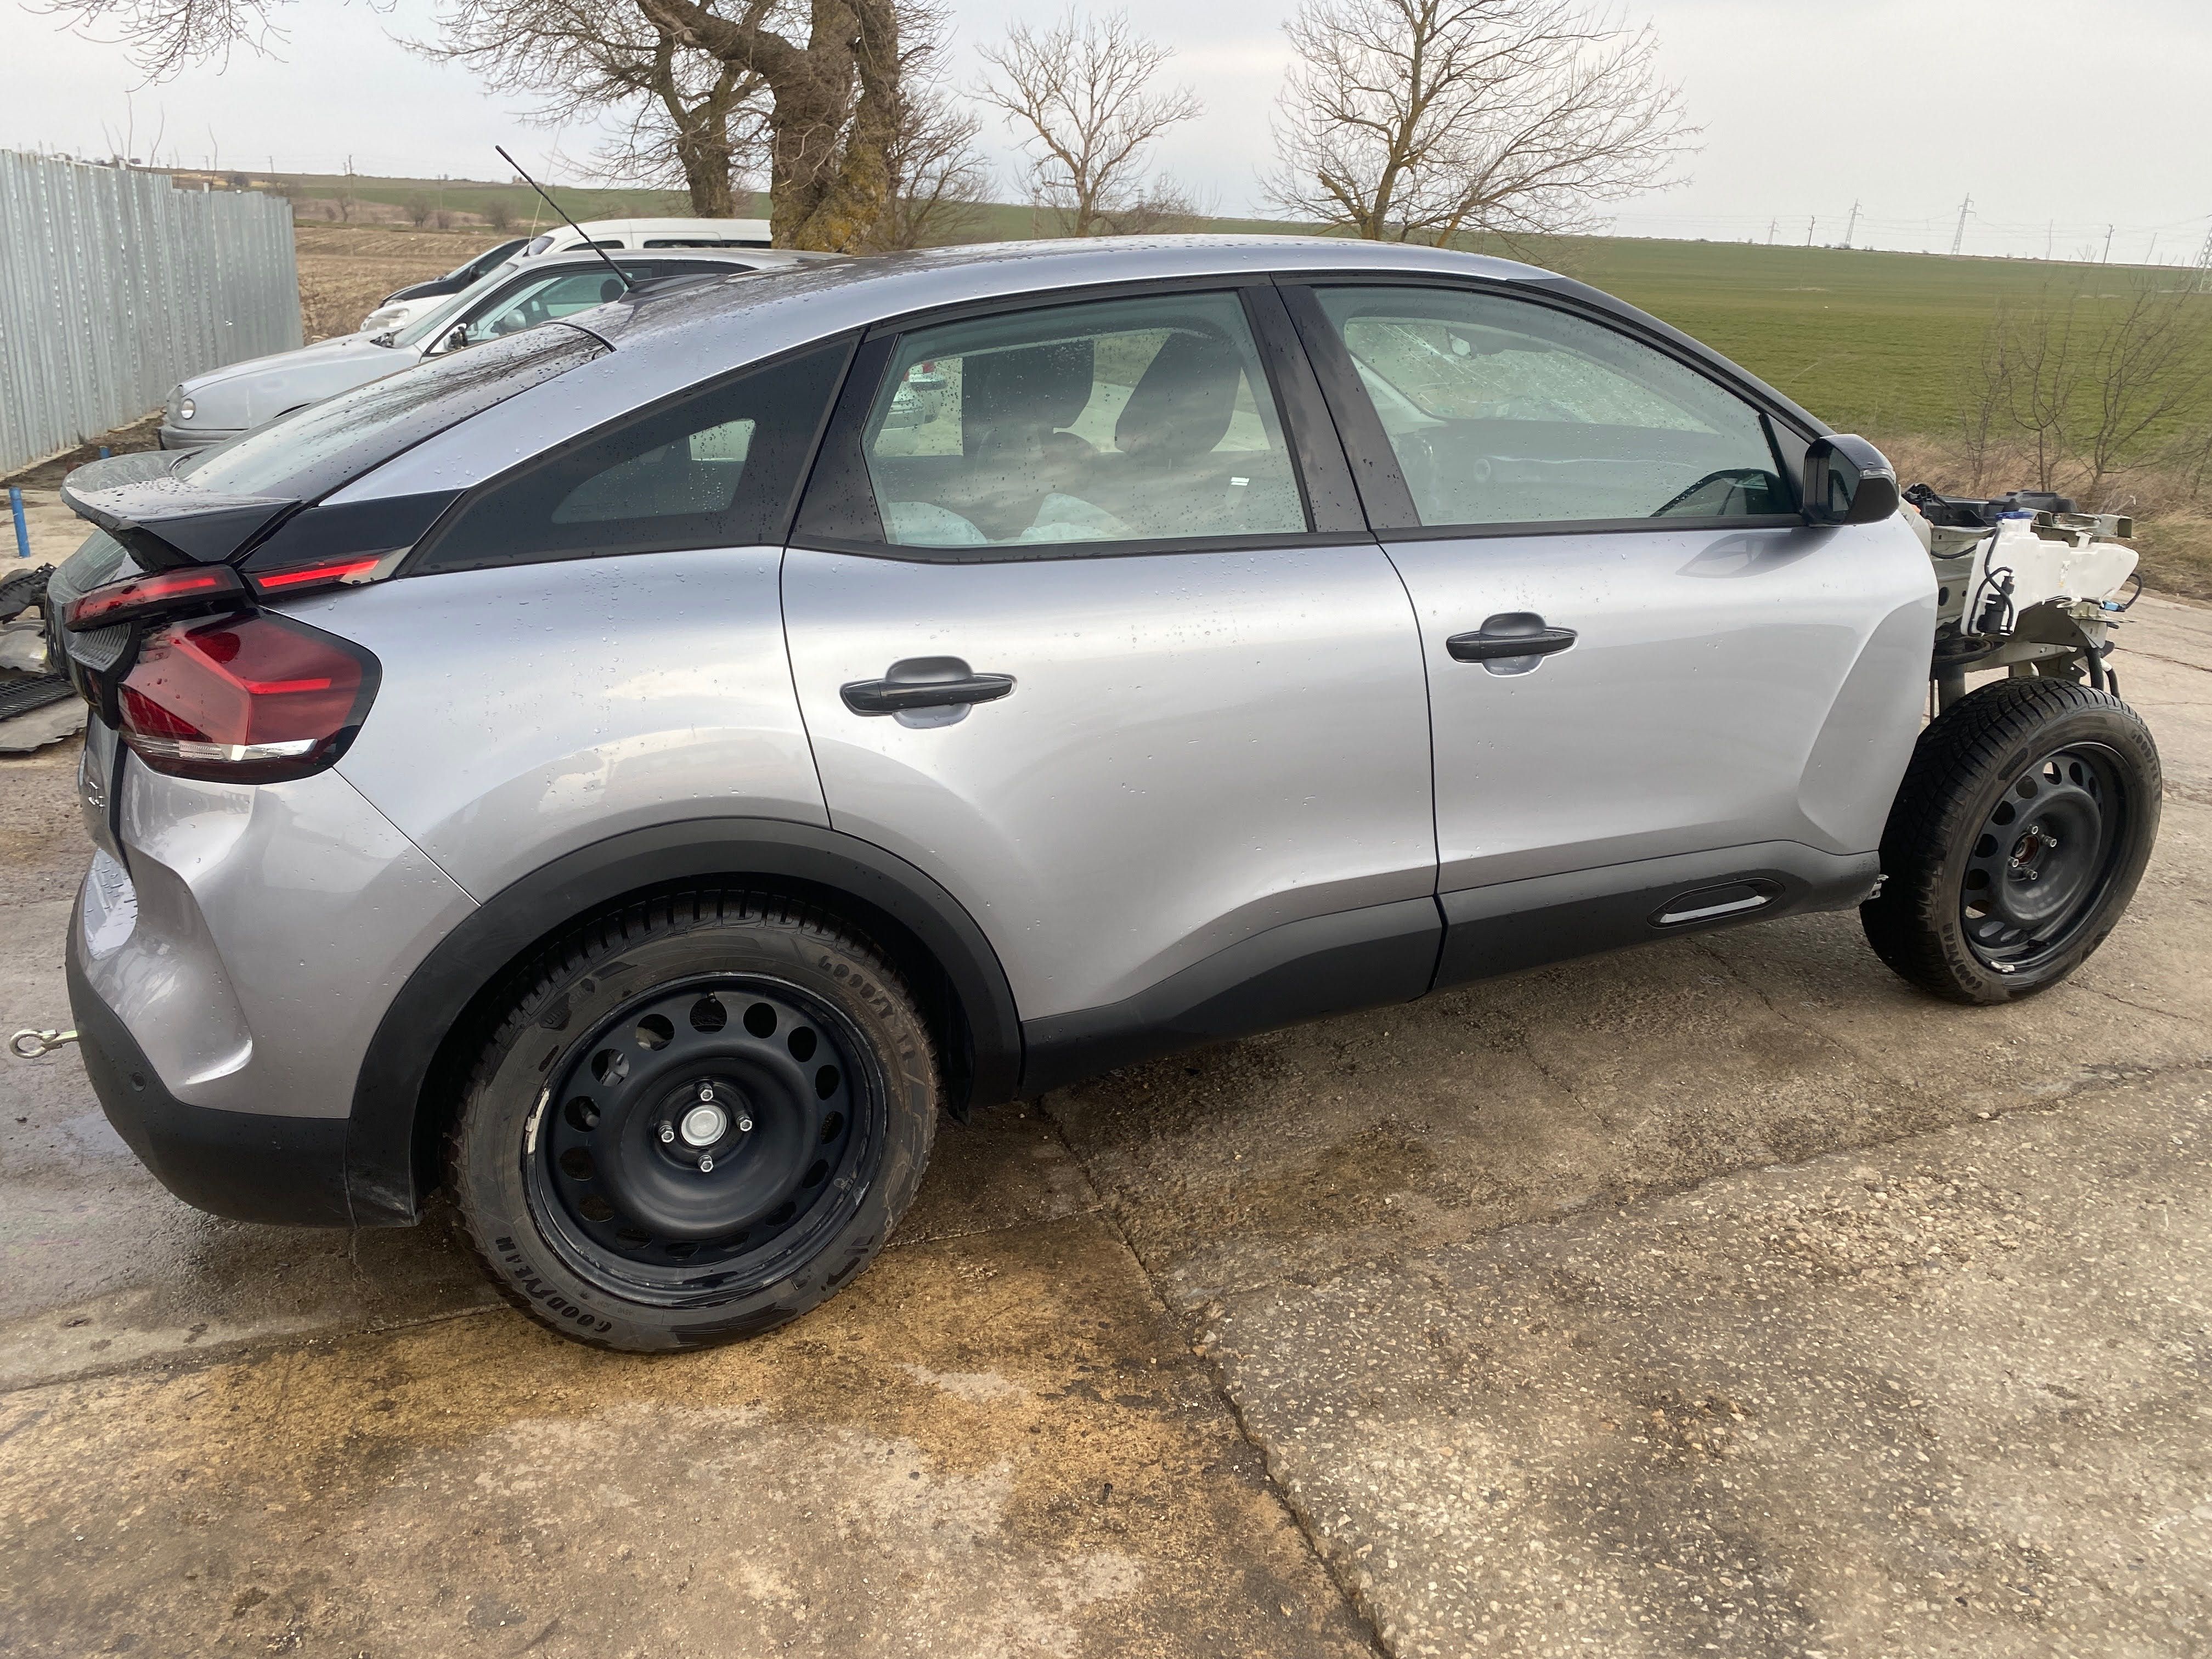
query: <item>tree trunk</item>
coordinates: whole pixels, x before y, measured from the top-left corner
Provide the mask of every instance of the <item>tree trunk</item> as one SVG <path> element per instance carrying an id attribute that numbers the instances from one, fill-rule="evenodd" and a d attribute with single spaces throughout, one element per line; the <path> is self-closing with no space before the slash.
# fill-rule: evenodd
<path id="1" fill-rule="evenodd" d="M 770 217 L 773 240 L 781 247 L 852 252 L 866 248 L 890 203 L 889 151 L 896 134 L 900 64 L 897 0 L 811 0 L 809 40 L 804 49 L 754 24 L 720 17 L 687 0 L 636 0 L 648 18 L 730 65 L 761 76 L 770 88 Z"/>

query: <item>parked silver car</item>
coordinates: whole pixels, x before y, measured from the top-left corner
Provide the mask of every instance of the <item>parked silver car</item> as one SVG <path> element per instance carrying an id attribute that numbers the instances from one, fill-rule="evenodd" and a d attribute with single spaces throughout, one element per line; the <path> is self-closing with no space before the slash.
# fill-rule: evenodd
<path id="1" fill-rule="evenodd" d="M 69 977 L 89 1074 L 124 1138 L 181 1197 L 242 1218 L 367 1226 L 410 1223 L 441 1181 L 504 1293 L 556 1331 L 621 1349 L 674 1349 L 763 1331 L 832 1295 L 872 1260 L 915 1194 L 939 1120 L 1192 1045 L 1633 942 L 1856 904 L 1885 960 L 1939 995 L 1996 1002 L 2055 983 L 2111 931 L 2144 866 L 2159 812 L 2155 751 L 2112 686 L 2094 604 L 2016 595 L 2038 631 L 1936 576 L 1976 532 L 1930 553 L 1881 457 L 1662 324 L 1576 283 L 1508 262 L 1338 240 L 1176 239 L 939 251 L 640 294 L 419 366 L 194 457 L 125 456 L 72 474 L 67 497 L 100 531 L 54 580 L 70 674 L 95 708 L 82 783 L 95 854 L 69 935 Z M 1966 693 L 1962 665 L 1994 660 L 2026 675 Z M 1921 733 L 1938 641 L 1948 712 Z"/>
<path id="2" fill-rule="evenodd" d="M 288 352 L 228 364 L 181 383 L 171 392 L 156 437 L 164 450 L 206 447 L 306 405 L 453 350 L 598 307 L 622 285 L 600 257 L 587 253 L 551 255 L 530 261 L 526 269 L 502 261 L 480 279 L 402 325 L 327 339 Z M 749 250 L 737 255 L 702 248 L 678 255 L 615 255 L 624 275 L 637 282 L 785 268 L 836 257 L 813 253 Z"/>

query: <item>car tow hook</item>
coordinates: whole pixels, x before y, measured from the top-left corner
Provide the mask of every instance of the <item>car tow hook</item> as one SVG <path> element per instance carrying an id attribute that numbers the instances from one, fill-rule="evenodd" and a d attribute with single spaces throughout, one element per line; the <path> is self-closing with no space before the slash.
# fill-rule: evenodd
<path id="1" fill-rule="evenodd" d="M 62 1048 L 80 1042 L 79 1033 L 76 1030 L 62 1030 L 30 1029 L 27 1028 L 15 1032 L 9 1040 L 9 1051 L 16 1059 L 27 1060 L 40 1058 Z"/>

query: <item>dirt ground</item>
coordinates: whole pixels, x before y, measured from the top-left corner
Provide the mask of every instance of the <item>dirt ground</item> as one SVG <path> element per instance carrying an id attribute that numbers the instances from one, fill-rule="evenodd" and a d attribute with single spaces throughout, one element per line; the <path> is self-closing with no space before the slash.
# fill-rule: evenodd
<path id="1" fill-rule="evenodd" d="M 642 1361 L 565 1346 L 495 1303 L 447 1224 L 356 1236 L 228 1224 L 169 1199 L 106 1126 L 73 1051 L 0 1067 L 0 1652 L 320 1655 L 1327 1655 L 2186 1656 L 2212 1650 L 2212 611 L 2148 598 L 2130 616 L 2117 662 L 2168 769 L 2160 851 L 2127 921 L 2075 981 L 2019 1007 L 1966 1011 L 1914 995 L 1874 961 L 1849 915 L 1800 918 L 1544 969 L 1148 1066 L 945 1129 L 915 1212 L 858 1286 L 801 1322 L 738 1349 Z M 0 1012 L 9 1026 L 64 1023 L 61 941 L 84 860 L 65 744 L 0 769 Z"/>

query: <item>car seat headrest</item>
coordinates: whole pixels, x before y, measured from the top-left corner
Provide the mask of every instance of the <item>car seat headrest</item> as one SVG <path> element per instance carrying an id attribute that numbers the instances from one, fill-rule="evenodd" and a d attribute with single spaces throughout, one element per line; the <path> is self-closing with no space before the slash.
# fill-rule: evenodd
<path id="1" fill-rule="evenodd" d="M 1229 341 L 1219 337 L 1179 331 L 1169 335 L 1139 379 L 1116 422 L 1115 439 L 1116 448 L 1130 455 L 1192 459 L 1212 451 L 1227 433 L 1233 413 L 1242 368 L 1237 352 Z"/>
<path id="2" fill-rule="evenodd" d="M 1067 425 L 1079 417 L 1091 395 L 1094 374 L 1093 341 L 1087 338 L 965 356 L 962 363 L 962 418 L 963 450 L 972 454 L 987 431 L 1014 426 L 1035 428 L 1040 434 Z"/>

